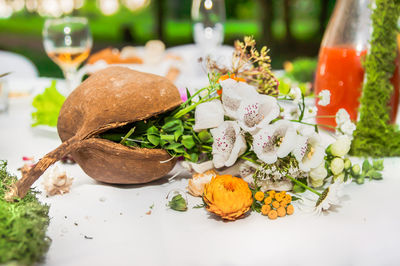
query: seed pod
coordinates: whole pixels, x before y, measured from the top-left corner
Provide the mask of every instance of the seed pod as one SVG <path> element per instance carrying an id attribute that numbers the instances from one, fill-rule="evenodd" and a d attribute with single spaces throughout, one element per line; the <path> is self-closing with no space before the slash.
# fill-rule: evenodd
<path id="1" fill-rule="evenodd" d="M 63 142 L 60 146 L 42 158 L 29 172 L 26 177 L 19 180 L 7 195 L 9 200 L 15 197 L 23 198 L 31 186 L 42 174 L 48 167 L 68 154 L 72 154 L 74 159 L 88 175 L 97 180 L 102 182 L 118 184 L 135 184 L 149 182 L 160 178 L 165 175 L 174 167 L 176 160 L 171 160 L 165 163 L 160 162 L 170 159 L 170 155 L 164 150 L 154 149 L 130 148 L 108 140 L 98 138 L 99 134 L 111 129 L 123 126 L 130 123 L 147 119 L 173 109 L 181 104 L 180 94 L 176 87 L 167 79 L 159 76 L 135 71 L 121 67 L 111 67 L 93 74 L 71 93 L 61 108 L 57 127 L 60 138 Z"/>

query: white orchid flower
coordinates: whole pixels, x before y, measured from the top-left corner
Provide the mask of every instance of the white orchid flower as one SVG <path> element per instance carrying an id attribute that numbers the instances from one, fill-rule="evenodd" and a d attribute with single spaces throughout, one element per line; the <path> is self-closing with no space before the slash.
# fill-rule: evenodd
<path id="1" fill-rule="evenodd" d="M 323 162 L 325 153 L 324 149 L 321 143 L 321 138 L 317 133 L 313 132 L 314 133 L 308 134 L 298 135 L 297 140 L 297 145 L 293 151 L 295 157 L 299 163 L 299 168 L 303 171 L 309 172 L 311 168 L 315 168 Z"/>
<path id="2" fill-rule="evenodd" d="M 326 106 L 329 105 L 330 101 L 331 94 L 329 90 L 322 90 L 318 95 L 320 99 L 319 98 L 318 105 L 322 106 Z"/>
<path id="3" fill-rule="evenodd" d="M 213 100 L 213 101 L 202 103 L 197 106 L 195 112 L 195 124 L 193 128 L 195 132 L 199 132 L 205 129 L 213 128 L 217 127 L 223 123 L 224 119 L 224 110 L 221 101 L 217 100 Z"/>
<path id="4" fill-rule="evenodd" d="M 243 100 L 247 100 L 256 99 L 259 95 L 255 87 L 251 86 L 244 82 L 239 82 L 233 79 L 228 79 L 219 82 L 222 88 L 222 100 L 223 106 L 225 110 L 226 115 L 231 118 L 236 119 L 238 118 L 238 110 Z"/>
<path id="5" fill-rule="evenodd" d="M 271 121 L 279 116 L 280 110 L 276 98 L 270 96 L 264 95 L 259 95 L 258 99 L 251 100 L 247 100 L 243 101 L 238 110 L 238 122 L 242 129 L 253 134 L 259 129 L 264 127 L 268 125 Z"/>
<path id="6" fill-rule="evenodd" d="M 254 135 L 253 140 L 253 147 L 254 151 L 259 159 L 267 164 L 271 164 L 276 162 L 278 157 L 282 158 L 288 155 L 294 148 L 296 144 L 297 139 L 295 129 L 289 121 L 285 120 L 280 120 L 272 124 L 267 126 Z"/>
<path id="7" fill-rule="evenodd" d="M 231 166 L 236 162 L 237 158 L 245 152 L 247 148 L 246 142 L 244 136 L 241 134 L 239 125 L 234 121 L 225 121 L 217 128 L 211 129 L 210 131 L 213 137 L 214 141 L 212 148 L 213 160 L 214 165 L 216 168 L 227 167 Z"/>

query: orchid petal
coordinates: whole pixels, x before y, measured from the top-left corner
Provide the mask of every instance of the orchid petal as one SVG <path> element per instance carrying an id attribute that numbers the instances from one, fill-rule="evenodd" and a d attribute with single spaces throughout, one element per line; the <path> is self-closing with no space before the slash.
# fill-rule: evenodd
<path id="1" fill-rule="evenodd" d="M 233 121 L 225 121 L 217 128 L 211 129 L 210 131 L 213 137 L 214 141 L 212 148 L 213 159 L 214 167 L 219 168 L 225 166 L 230 167 L 236 162 L 237 158 L 245 152 L 247 148 L 246 142 L 244 136 L 241 134 L 239 125 Z"/>
<path id="2" fill-rule="evenodd" d="M 266 126 L 274 119 L 279 116 L 280 110 L 276 98 L 270 96 L 264 95 L 260 95 L 257 99 L 249 100 L 244 100 L 240 106 L 238 110 L 238 118 L 239 124 L 244 130 L 253 134 L 257 132 L 258 129 Z"/>
<path id="3" fill-rule="evenodd" d="M 286 156 L 295 148 L 296 142 L 296 135 L 295 131 L 290 122 L 284 120 L 280 120 L 272 124 L 267 126 L 254 135 L 253 140 L 253 147 L 254 151 L 259 159 L 268 164 L 275 163 L 278 157 L 282 158 Z"/>
<path id="4" fill-rule="evenodd" d="M 318 134 L 314 132 L 313 134 L 308 135 L 299 135 L 297 138 L 297 145 L 293 152 L 296 158 L 299 163 L 299 168 L 304 171 L 308 172 L 312 168 L 316 168 L 321 164 L 324 159 L 325 151 L 321 143 L 321 139 Z"/>
<path id="5" fill-rule="evenodd" d="M 220 84 L 222 88 L 222 100 L 226 115 L 233 119 L 237 119 L 238 115 L 237 113 L 240 106 L 243 100 L 248 99 L 256 99 L 259 95 L 257 92 L 255 87 L 251 86 L 244 82 L 238 82 L 232 79 L 226 79 L 228 80 L 221 81 Z"/>
<path id="6" fill-rule="evenodd" d="M 224 110 L 222 106 L 222 103 L 218 100 L 212 100 L 214 101 L 207 102 L 200 104 L 196 107 L 195 114 L 195 124 L 193 127 L 194 131 L 198 132 L 205 129 L 213 128 L 217 127 L 224 122 Z"/>

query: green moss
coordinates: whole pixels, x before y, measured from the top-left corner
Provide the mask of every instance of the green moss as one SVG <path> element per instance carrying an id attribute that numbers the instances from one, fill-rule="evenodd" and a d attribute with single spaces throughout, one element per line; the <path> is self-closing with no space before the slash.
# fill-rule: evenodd
<path id="1" fill-rule="evenodd" d="M 16 262 L 23 265 L 30 265 L 41 260 L 49 248 L 51 241 L 46 235 L 47 228 L 49 224 L 49 218 L 48 214 L 49 206 L 41 204 L 35 195 L 37 192 L 30 190 L 26 197 L 16 202 L 5 202 L 4 197 L 10 186 L 16 182 L 17 178 L 6 171 L 6 162 L 0 160 L 0 264 L 11 262 Z"/>
<path id="2" fill-rule="evenodd" d="M 395 69 L 395 62 L 397 54 L 397 23 L 400 13 L 400 0 L 376 0 L 376 8 L 373 12 L 372 17 L 373 32 L 370 44 L 371 44 L 370 52 L 365 61 L 366 80 L 363 86 L 363 92 L 361 100 L 360 114 L 360 118 L 357 124 L 357 128 L 354 133 L 354 138 L 352 145 L 351 154 L 358 156 L 370 156 L 374 157 L 393 156 L 400 156 L 400 132 L 392 125 L 390 125 L 390 108 L 388 104 L 394 89 L 390 81 Z"/>

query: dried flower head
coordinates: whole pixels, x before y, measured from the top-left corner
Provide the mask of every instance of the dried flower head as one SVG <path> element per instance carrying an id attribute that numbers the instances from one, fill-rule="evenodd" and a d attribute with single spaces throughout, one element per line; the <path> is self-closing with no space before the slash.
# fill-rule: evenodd
<path id="1" fill-rule="evenodd" d="M 203 199 L 207 206 L 206 205 L 207 210 L 227 220 L 235 220 L 239 218 L 249 211 L 253 201 L 251 190 L 249 188 L 247 183 L 240 178 L 229 175 L 221 175 L 213 178 L 210 183 L 206 184 L 204 190 Z"/>
<path id="2" fill-rule="evenodd" d="M 235 50 L 232 59 L 232 67 L 230 68 L 219 66 L 217 62 L 209 58 L 208 57 L 206 62 L 209 72 L 217 72 L 222 74 L 233 73 L 238 77 L 245 79 L 247 83 L 256 87 L 258 92 L 264 94 L 276 96 L 279 94 L 278 85 L 278 81 L 272 72 L 271 67 L 271 60 L 268 54 L 269 51 L 265 45 L 259 52 L 256 48 L 256 43 L 253 37 L 246 36 L 243 42 L 237 40 L 234 44 Z"/>
<path id="3" fill-rule="evenodd" d="M 213 177 L 217 176 L 217 174 L 215 170 L 209 170 L 203 173 L 197 173 L 193 174 L 193 178 L 188 181 L 188 191 L 191 195 L 196 196 L 202 196 L 203 194 L 205 185 L 210 182 Z"/>
<path id="4" fill-rule="evenodd" d="M 53 196 L 54 195 L 68 193 L 72 184 L 73 178 L 69 178 L 66 173 L 65 170 L 61 170 L 56 166 L 52 168 L 45 172 L 43 181 L 42 183 L 46 192 L 49 196 Z"/>

